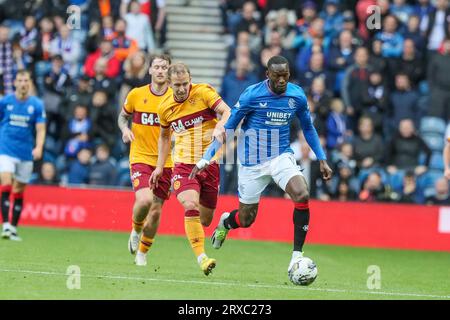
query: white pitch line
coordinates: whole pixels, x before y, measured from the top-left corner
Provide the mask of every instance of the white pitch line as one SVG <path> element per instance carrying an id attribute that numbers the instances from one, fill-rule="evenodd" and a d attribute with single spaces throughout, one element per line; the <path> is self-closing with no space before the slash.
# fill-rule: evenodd
<path id="1" fill-rule="evenodd" d="M 450 299 L 450 295 L 436 295 L 428 294 L 406 293 L 394 292 L 354 290 L 337 289 L 327 288 L 303 287 L 284 286 L 280 285 L 255 284 L 232 282 L 205 281 L 197 280 L 186 280 L 168 279 L 150 278 L 129 276 L 113 275 L 97 275 L 81 274 L 81 278 L 98 278 L 122 280 L 149 281 L 157 282 L 180 283 L 184 283 L 204 285 L 204 284 L 211 285 L 236 286 L 244 287 L 281 289 L 294 290 L 314 291 L 336 293 L 341 293 L 352 294 L 356 293 L 367 294 L 393 296 L 402 296 L 431 298 Z M 34 274 L 54 276 L 69 276 L 68 274 L 59 272 L 24 270 L 0 269 L 0 272 L 9 273 L 19 273 Z"/>

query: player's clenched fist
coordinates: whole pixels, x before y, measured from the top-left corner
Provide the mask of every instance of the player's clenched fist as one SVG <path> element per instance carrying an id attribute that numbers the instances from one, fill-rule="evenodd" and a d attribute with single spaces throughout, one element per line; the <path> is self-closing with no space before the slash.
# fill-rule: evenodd
<path id="1" fill-rule="evenodd" d="M 42 154 L 43 152 L 42 148 L 34 148 L 32 151 L 33 160 L 40 160 L 42 158 Z"/>
<path id="2" fill-rule="evenodd" d="M 122 139 L 124 143 L 128 143 L 132 142 L 135 138 L 133 133 L 132 132 L 129 128 L 124 128 L 122 132 Z"/>
<path id="3" fill-rule="evenodd" d="M 320 170 L 322 174 L 322 176 L 324 180 L 328 180 L 331 179 L 332 174 L 332 170 L 329 166 L 325 160 L 321 160 L 320 163 Z"/>

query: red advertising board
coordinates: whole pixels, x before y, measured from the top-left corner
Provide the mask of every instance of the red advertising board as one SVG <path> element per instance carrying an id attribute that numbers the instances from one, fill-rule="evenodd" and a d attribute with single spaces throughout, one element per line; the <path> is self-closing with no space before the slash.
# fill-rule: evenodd
<path id="1" fill-rule="evenodd" d="M 450 207 L 386 204 L 367 204 L 363 203 L 310 201 L 311 213 L 310 226 L 307 243 L 327 244 L 369 247 L 426 250 L 450 251 Z M 131 227 L 131 212 L 134 196 L 131 191 L 126 191 L 35 186 L 30 186 L 25 192 L 25 203 L 21 224 L 50 227 L 118 231 L 129 231 Z M 293 206 L 290 200 L 271 198 L 263 198 L 260 203 L 259 212 L 256 221 L 250 228 L 235 230 L 229 233 L 232 238 L 290 242 L 293 237 L 293 229 L 292 218 Z M 173 196 L 164 205 L 159 233 L 163 234 L 184 235 L 183 209 Z M 238 208 L 238 198 L 233 196 L 220 196 L 213 224 L 205 230 L 207 237 L 211 234 L 222 212 Z"/>

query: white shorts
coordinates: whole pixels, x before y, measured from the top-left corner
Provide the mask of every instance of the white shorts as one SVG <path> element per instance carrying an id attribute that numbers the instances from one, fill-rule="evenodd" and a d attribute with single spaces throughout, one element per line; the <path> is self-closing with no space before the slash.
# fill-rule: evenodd
<path id="1" fill-rule="evenodd" d="M 284 153 L 279 156 L 264 163 L 253 166 L 247 166 L 239 165 L 238 170 L 238 191 L 240 203 L 248 204 L 254 204 L 259 202 L 261 194 L 272 179 L 284 192 L 290 179 L 297 175 L 302 176 L 301 170 L 297 163 L 292 153 Z"/>
<path id="2" fill-rule="evenodd" d="M 26 184 L 30 182 L 33 170 L 33 161 L 25 161 L 12 157 L 5 155 L 0 155 L 0 173 L 12 173 L 16 181 Z"/>

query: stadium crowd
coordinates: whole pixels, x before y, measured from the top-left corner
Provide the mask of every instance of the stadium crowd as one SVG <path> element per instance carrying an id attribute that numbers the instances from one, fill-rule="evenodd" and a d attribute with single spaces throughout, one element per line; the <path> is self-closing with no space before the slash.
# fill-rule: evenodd
<path id="1" fill-rule="evenodd" d="M 311 196 L 322 200 L 391 201 L 410 203 L 450 204 L 449 185 L 443 176 L 442 152 L 445 132 L 450 133 L 450 6 L 448 0 L 392 0 L 314 1 L 286 0 L 220 0 L 224 37 L 230 43 L 226 70 L 220 94 L 228 105 L 234 105 L 242 91 L 248 86 L 265 78 L 265 66 L 272 55 L 283 55 L 290 61 L 292 81 L 305 89 L 314 123 L 335 173 L 331 181 L 325 184 L 320 178 L 319 167 L 296 122 L 291 129 L 292 148 L 311 189 Z M 148 67 L 149 53 L 165 50 L 166 13 L 164 0 L 56 0 L 20 1 L 0 0 L 0 95 L 11 93 L 14 73 L 23 67 L 32 71 L 36 94 L 44 100 L 48 120 L 44 159 L 37 168 L 34 183 L 50 185 L 65 184 L 80 184 L 129 187 L 130 183 L 127 146 L 122 143 L 116 123 L 117 115 L 129 89 L 149 82 Z M 237 166 L 224 163 L 221 167 L 221 193 L 237 193 Z M 81 8 L 80 28 L 72 29 L 67 26 L 67 7 L 73 4 Z M 283 196 L 276 187 L 266 189 L 265 196 Z M 376 4 L 375 16 L 368 13 L 367 8 Z"/>

